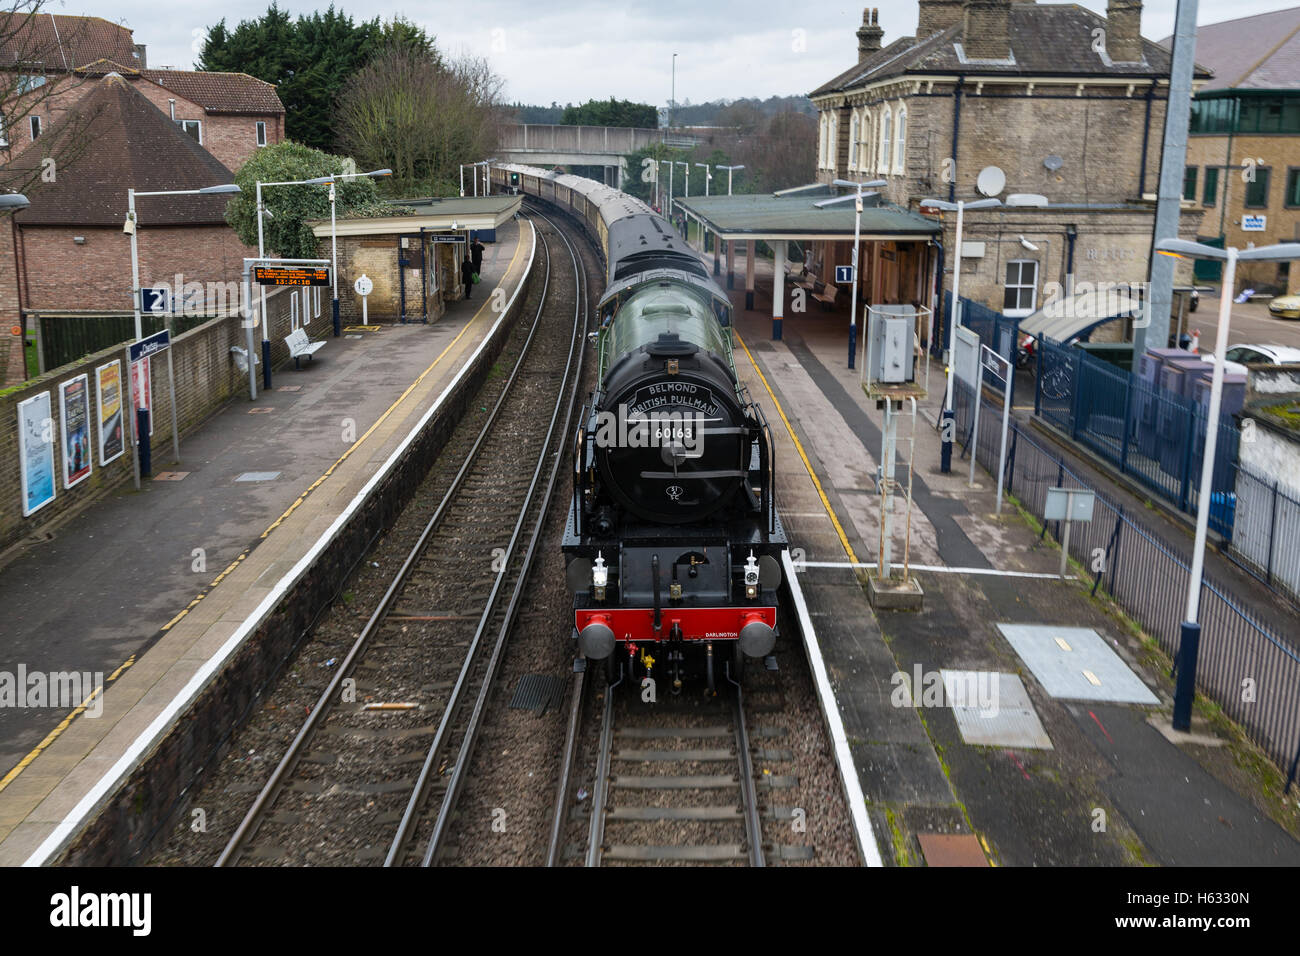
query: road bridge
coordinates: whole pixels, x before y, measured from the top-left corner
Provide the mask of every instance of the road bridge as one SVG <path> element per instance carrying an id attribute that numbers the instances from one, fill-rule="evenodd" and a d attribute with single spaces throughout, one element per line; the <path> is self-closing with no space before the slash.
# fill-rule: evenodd
<path id="1" fill-rule="evenodd" d="M 542 167 L 583 165 L 605 167 L 605 183 L 621 188 L 627 173 L 626 156 L 635 151 L 658 144 L 688 149 L 698 145 L 704 140 L 701 136 L 667 129 L 535 124 L 514 124 L 502 127 L 496 156 L 503 162 L 512 162 Z"/>

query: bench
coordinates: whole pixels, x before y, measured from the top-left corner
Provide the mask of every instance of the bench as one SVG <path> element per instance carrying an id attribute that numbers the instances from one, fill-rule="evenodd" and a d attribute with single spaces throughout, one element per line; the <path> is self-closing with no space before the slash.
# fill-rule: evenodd
<path id="1" fill-rule="evenodd" d="M 295 329 L 285 340 L 290 350 L 290 356 L 295 360 L 295 368 L 300 368 L 300 359 L 304 354 L 311 360 L 313 354 L 325 345 L 325 341 L 312 342 L 303 328 Z"/>
<path id="2" fill-rule="evenodd" d="M 836 303 L 839 290 L 837 286 L 823 283 L 820 292 L 814 292 L 813 297 L 822 303 L 826 308 L 833 308 Z"/>

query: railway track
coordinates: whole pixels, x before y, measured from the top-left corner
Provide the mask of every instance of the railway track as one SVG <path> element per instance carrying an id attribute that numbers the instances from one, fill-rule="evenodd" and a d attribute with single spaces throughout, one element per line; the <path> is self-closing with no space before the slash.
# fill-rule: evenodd
<path id="1" fill-rule="evenodd" d="M 583 279 L 572 245 L 547 218 L 534 219 L 544 263 L 544 282 L 520 354 L 464 461 L 368 620 L 220 855 L 217 864 L 308 865 L 327 862 L 403 864 L 433 859 L 471 755 L 483 706 L 525 590 L 540 530 L 564 452 L 586 343 Z"/>

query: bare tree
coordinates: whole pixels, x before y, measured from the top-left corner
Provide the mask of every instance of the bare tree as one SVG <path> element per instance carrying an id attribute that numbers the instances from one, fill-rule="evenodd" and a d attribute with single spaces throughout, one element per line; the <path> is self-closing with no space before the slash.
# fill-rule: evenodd
<path id="1" fill-rule="evenodd" d="M 449 192 L 457 188 L 459 164 L 484 159 L 495 147 L 503 110 L 500 105 L 501 79 L 493 73 L 484 59 L 468 57 L 444 63 L 441 59 L 399 47 L 389 47 L 351 78 L 340 95 L 337 112 L 337 128 L 340 148 L 366 166 L 392 168 L 392 189 L 398 192 L 424 191 Z"/>
<path id="2" fill-rule="evenodd" d="M 70 164 L 88 148 L 91 139 L 87 131 L 95 117 L 75 108 L 85 83 L 113 68 L 109 65 L 92 62 L 98 51 L 89 33 L 95 21 L 43 12 L 49 0 L 8 0 L 7 6 L 0 0 L 0 160 L 0 190 L 22 192 L 37 182 L 56 183 L 58 166 Z M 58 136 L 45 137 L 46 127 L 57 122 L 62 128 Z"/>

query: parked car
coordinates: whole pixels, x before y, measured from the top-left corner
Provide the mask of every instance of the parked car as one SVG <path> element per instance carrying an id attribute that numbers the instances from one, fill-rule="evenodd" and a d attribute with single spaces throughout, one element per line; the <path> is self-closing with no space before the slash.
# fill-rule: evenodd
<path id="1" fill-rule="evenodd" d="M 1225 373 L 1246 374 L 1248 364 L 1300 365 L 1300 348 L 1254 344 L 1240 344 L 1229 347 L 1225 353 Z M 1212 363 L 1215 358 L 1212 351 L 1201 355 L 1203 360 Z"/>
<path id="2" fill-rule="evenodd" d="M 1272 316 L 1285 319 L 1300 319 L 1300 293 L 1274 297 L 1270 302 L 1268 308 Z"/>

